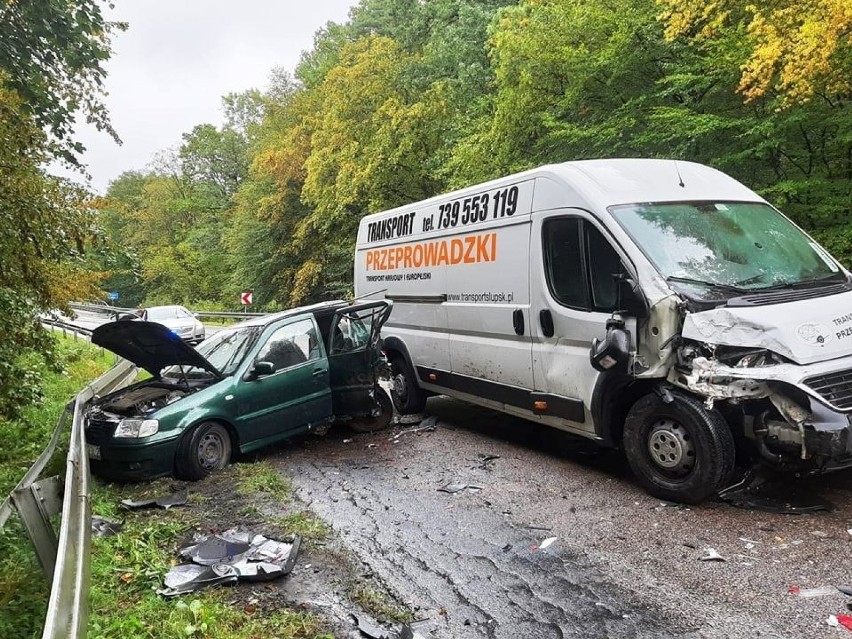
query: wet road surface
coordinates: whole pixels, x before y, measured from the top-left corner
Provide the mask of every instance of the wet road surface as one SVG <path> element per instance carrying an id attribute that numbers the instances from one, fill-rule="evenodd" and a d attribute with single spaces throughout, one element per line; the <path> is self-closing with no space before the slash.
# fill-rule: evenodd
<path id="1" fill-rule="evenodd" d="M 806 483 L 839 506 L 835 513 L 793 516 L 747 511 L 716 502 L 689 508 L 660 503 L 636 486 L 618 455 L 599 451 L 551 429 L 444 398 L 432 398 L 426 411 L 438 425 L 434 432 L 405 433 L 411 426 L 360 436 L 338 428 L 323 439 L 308 439 L 276 450 L 269 460 L 291 476 L 301 499 L 334 527 L 362 560 L 424 618 L 435 620 L 434 638 L 545 639 L 565 637 L 832 637 L 848 631 L 827 626 L 828 615 L 847 612 L 842 593 L 808 599 L 789 594 L 788 587 L 810 588 L 852 581 L 852 476 L 847 472 Z M 727 562 L 699 561 L 713 547 Z M 453 494 L 438 490 L 449 484 L 469 485 Z M 549 536 L 557 540 L 544 550 L 537 547 Z"/>

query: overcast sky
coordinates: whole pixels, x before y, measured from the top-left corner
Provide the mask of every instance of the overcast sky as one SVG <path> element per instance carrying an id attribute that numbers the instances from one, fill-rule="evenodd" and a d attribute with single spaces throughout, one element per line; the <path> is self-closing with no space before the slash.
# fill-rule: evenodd
<path id="1" fill-rule="evenodd" d="M 88 150 L 83 159 L 88 166 L 94 190 L 103 194 L 111 180 L 126 170 L 143 169 L 157 152 L 179 144 L 183 133 L 202 123 L 222 124 L 221 97 L 228 93 L 266 87 L 271 69 L 277 66 L 293 71 L 302 52 L 312 48 L 314 33 L 329 21 L 344 22 L 356 0 L 115 0 L 116 8 L 107 13 L 108 19 L 129 22 L 129 29 L 114 36 L 113 55 L 107 64 L 107 103 L 112 123 L 124 143 L 120 147 L 107 135 L 87 126 L 78 126 L 78 136 Z"/>

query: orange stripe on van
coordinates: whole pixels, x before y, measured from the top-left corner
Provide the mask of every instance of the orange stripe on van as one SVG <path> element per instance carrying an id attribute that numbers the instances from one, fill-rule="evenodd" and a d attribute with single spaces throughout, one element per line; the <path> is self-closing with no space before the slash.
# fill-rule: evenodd
<path id="1" fill-rule="evenodd" d="M 382 249 L 374 249 L 366 251 L 366 271 L 379 271 L 420 268 L 447 265 L 447 266 L 497 261 L 497 233 L 486 233 L 456 238 L 414 243 Z"/>

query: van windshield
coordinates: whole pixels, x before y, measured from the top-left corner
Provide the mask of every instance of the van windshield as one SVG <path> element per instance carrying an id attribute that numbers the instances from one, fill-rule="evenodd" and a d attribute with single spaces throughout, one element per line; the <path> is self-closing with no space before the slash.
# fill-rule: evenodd
<path id="1" fill-rule="evenodd" d="M 832 280 L 845 281 L 845 275 L 828 253 L 771 206 L 757 202 L 707 202 L 703 201 L 621 205 L 610 207 L 610 212 L 668 281 L 693 290 L 713 289 L 731 295 L 763 289 L 782 288 Z"/>

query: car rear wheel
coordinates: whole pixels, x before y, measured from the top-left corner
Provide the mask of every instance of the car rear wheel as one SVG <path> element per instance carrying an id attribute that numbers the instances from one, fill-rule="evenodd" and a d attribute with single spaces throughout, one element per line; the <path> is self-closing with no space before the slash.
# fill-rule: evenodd
<path id="1" fill-rule="evenodd" d="M 391 396 L 397 411 L 403 415 L 419 413 L 424 410 L 426 402 L 426 394 L 418 385 L 415 374 L 403 357 L 397 354 L 390 359 L 391 377 Z"/>
<path id="2" fill-rule="evenodd" d="M 182 440 L 177 453 L 175 465 L 177 474 L 183 478 L 191 480 L 198 480 L 226 467 L 230 460 L 232 448 L 230 436 L 225 427 L 215 422 L 204 422 L 194 427 Z"/>
<path id="3" fill-rule="evenodd" d="M 649 493 L 661 499 L 692 504 L 703 501 L 723 488 L 730 477 L 734 467 L 735 447 L 733 436 L 723 416 L 716 409 L 707 410 L 699 400 L 687 395 L 673 392 L 669 403 L 654 392 L 638 400 L 630 410 L 625 421 L 623 440 L 626 457 L 636 477 Z"/>

